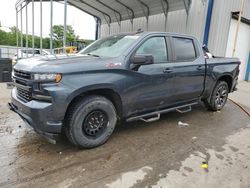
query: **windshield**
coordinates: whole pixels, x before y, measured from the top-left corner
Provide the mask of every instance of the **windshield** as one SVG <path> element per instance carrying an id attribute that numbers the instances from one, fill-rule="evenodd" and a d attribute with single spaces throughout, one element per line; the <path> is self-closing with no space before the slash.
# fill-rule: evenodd
<path id="1" fill-rule="evenodd" d="M 116 35 L 118 36 L 113 36 L 101 39 L 96 41 L 86 48 L 79 52 L 81 54 L 91 55 L 95 56 L 106 57 L 117 57 L 121 55 L 123 51 L 127 49 L 139 36 L 137 35 Z"/>

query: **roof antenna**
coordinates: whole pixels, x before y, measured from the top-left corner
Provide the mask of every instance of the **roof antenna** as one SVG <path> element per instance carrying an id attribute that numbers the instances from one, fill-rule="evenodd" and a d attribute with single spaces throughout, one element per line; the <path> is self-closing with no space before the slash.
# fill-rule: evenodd
<path id="1" fill-rule="evenodd" d="M 142 33 L 144 31 L 140 28 L 139 28 L 136 33 Z"/>

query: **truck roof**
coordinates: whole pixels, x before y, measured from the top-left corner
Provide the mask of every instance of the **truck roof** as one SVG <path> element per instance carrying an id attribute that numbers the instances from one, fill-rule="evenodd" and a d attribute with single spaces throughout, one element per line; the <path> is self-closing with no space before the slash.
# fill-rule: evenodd
<path id="1" fill-rule="evenodd" d="M 185 34 L 170 32 L 154 31 L 145 31 L 139 30 L 135 32 L 129 32 L 114 34 L 110 36 L 113 36 L 128 35 L 146 36 L 148 35 L 155 34 L 164 34 L 168 36 L 184 37 L 193 38 L 198 39 L 194 36 Z"/>

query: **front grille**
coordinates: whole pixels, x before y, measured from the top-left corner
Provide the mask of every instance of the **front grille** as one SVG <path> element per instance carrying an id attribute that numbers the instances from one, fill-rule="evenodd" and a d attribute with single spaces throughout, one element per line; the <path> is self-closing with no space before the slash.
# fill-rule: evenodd
<path id="1" fill-rule="evenodd" d="M 26 101 L 31 101 L 32 99 L 32 93 L 31 92 L 17 87 L 17 91 L 18 97 L 25 100 Z"/>
<path id="2" fill-rule="evenodd" d="M 31 74 L 23 71 L 18 70 L 14 70 L 14 75 L 19 78 L 27 79 L 31 79 Z"/>
<path id="3" fill-rule="evenodd" d="M 13 80 L 15 85 L 17 89 L 17 97 L 25 102 L 28 102 L 32 100 L 32 94 L 31 89 L 32 87 L 29 82 L 30 82 L 31 78 L 31 74 L 27 72 L 20 70 L 18 70 L 14 69 L 14 75 Z"/>

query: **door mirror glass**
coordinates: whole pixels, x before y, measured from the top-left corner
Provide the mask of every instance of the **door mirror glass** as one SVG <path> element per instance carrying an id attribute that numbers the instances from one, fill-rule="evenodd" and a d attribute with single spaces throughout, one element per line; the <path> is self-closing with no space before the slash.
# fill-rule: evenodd
<path id="1" fill-rule="evenodd" d="M 132 63 L 136 65 L 146 65 L 153 64 L 154 62 L 154 57 L 150 54 L 142 54 L 144 55 L 140 54 L 138 54 L 134 56 L 132 60 Z"/>

